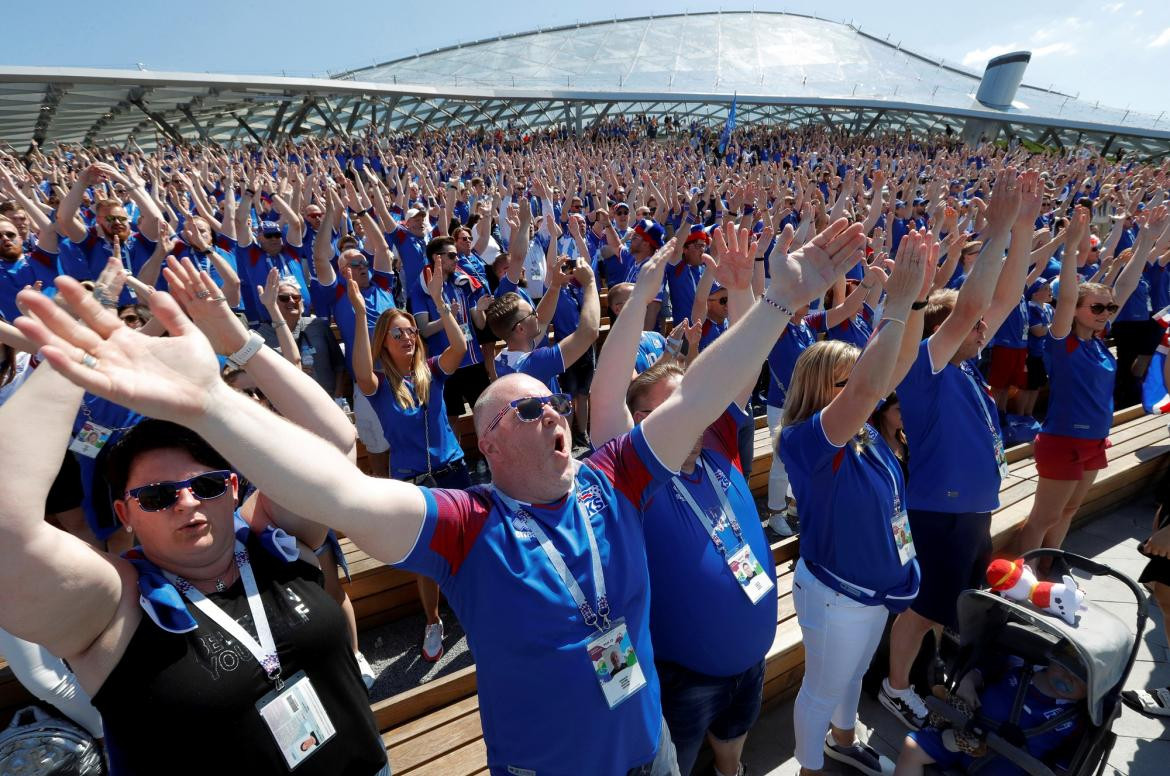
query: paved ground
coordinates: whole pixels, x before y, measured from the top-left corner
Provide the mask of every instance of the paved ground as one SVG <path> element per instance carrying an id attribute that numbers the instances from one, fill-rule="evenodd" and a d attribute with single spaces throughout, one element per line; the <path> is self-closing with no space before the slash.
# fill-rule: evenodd
<path id="1" fill-rule="evenodd" d="M 1135 548 L 1149 535 L 1152 510 L 1152 502 L 1141 500 L 1130 504 L 1077 530 L 1066 542 L 1066 549 L 1096 559 L 1136 579 L 1146 562 Z M 1146 717 L 1125 708 L 1114 728 L 1119 738 L 1109 758 L 1106 773 L 1110 776 L 1153 776 L 1170 773 L 1170 723 Z M 754 729 L 747 744 L 744 760 L 751 768 L 752 776 L 795 776 L 799 767 L 793 757 L 792 702 L 788 701 L 764 713 Z M 1127 687 L 1170 686 L 1170 651 L 1160 613 L 1152 606 L 1151 619 Z M 894 759 L 906 731 L 875 701 L 863 694 L 860 715 L 862 722 L 872 730 L 871 742 L 880 752 Z M 1131 594 L 1115 580 L 1078 580 L 1094 600 L 1107 601 L 1117 614 L 1132 621 L 1136 614 L 1136 605 Z M 827 770 L 833 773 L 855 773 L 830 762 Z"/>
<path id="2" fill-rule="evenodd" d="M 446 653 L 438 664 L 424 663 L 419 656 L 423 625 L 421 615 L 362 633 L 361 646 L 380 676 L 371 696 L 377 701 L 471 664 L 465 637 L 451 613 L 444 608 L 447 626 Z M 1077 530 L 1067 541 L 1066 549 L 1098 560 L 1136 579 L 1146 561 L 1135 549 L 1149 534 L 1152 506 L 1148 500 L 1138 500 Z M 1170 724 L 1124 709 L 1114 729 L 1119 739 L 1108 761 L 1110 776 L 1153 776 L 1170 773 Z M 792 701 L 787 701 L 765 712 L 750 735 L 744 758 L 754 776 L 792 776 L 799 771 L 793 753 Z M 1151 621 L 1129 681 L 1129 687 L 1170 686 L 1170 651 L 1160 613 L 1152 606 Z M 872 730 L 871 742 L 880 752 L 895 759 L 905 732 L 875 701 L 863 694 L 860 716 L 863 724 Z M 1080 580 L 1090 597 L 1098 601 L 1108 601 L 1118 614 L 1132 622 L 1137 607 L 1127 589 L 1109 580 Z M 829 772 L 850 773 L 846 768 L 835 770 L 830 762 Z M 695 774 L 709 774 L 709 768 L 698 768 Z"/>

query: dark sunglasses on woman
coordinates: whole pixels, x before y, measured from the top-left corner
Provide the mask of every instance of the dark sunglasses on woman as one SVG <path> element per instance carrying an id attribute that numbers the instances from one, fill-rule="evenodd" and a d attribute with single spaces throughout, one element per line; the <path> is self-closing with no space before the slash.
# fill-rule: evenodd
<path id="1" fill-rule="evenodd" d="M 226 492 L 231 474 L 230 470 L 218 470 L 204 473 L 182 481 L 169 481 L 149 484 L 128 490 L 126 497 L 137 500 L 140 508 L 147 512 L 155 512 L 169 508 L 177 502 L 180 492 L 185 489 L 190 489 L 195 498 L 201 501 L 210 500 L 220 497 Z"/>

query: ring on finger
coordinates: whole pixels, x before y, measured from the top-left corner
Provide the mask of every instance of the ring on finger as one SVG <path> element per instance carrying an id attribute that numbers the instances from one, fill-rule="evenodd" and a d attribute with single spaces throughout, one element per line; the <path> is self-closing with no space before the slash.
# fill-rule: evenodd
<path id="1" fill-rule="evenodd" d="M 203 289 L 195 292 L 195 297 L 199 299 L 206 299 L 211 296 L 211 292 L 205 289 Z"/>

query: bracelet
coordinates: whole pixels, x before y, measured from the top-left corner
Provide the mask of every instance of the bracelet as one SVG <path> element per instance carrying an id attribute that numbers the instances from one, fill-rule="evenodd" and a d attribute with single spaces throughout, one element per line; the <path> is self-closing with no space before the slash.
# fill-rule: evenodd
<path id="1" fill-rule="evenodd" d="M 911 308 L 912 311 L 923 310 L 928 304 L 928 300 L 921 301 L 916 301 L 912 303 Z"/>
<path id="2" fill-rule="evenodd" d="M 244 189 L 244 194 L 251 197 L 255 197 L 256 191 L 251 189 Z"/>
<path id="3" fill-rule="evenodd" d="M 282 326 L 286 328 L 289 327 L 287 323 L 282 317 L 273 323 L 274 328 L 278 328 Z"/>
<path id="4" fill-rule="evenodd" d="M 864 283 L 859 283 L 860 288 L 867 290 L 867 291 L 872 289 L 873 288 L 873 284 L 868 285 Z"/>
<path id="5" fill-rule="evenodd" d="M 245 368 L 246 363 L 264 346 L 264 341 L 262 337 L 255 332 L 250 332 L 247 342 L 238 350 L 227 357 L 227 360 L 235 367 L 241 369 Z"/>
<path id="6" fill-rule="evenodd" d="M 755 256 L 755 261 L 761 263 L 766 262 L 767 258 L 763 256 L 757 256 L 756 258 Z"/>
<path id="7" fill-rule="evenodd" d="M 767 294 L 761 295 L 761 300 L 782 313 L 787 315 L 791 318 L 795 318 L 796 316 L 795 312 L 791 310 L 784 305 L 772 299 Z"/>
<path id="8" fill-rule="evenodd" d="M 883 317 L 880 325 L 890 322 L 891 323 L 897 323 L 902 324 L 904 327 L 906 324 L 905 320 L 889 317 Z"/>
<path id="9" fill-rule="evenodd" d="M 365 216 L 372 214 L 373 208 L 369 207 L 362 210 L 354 212 L 354 216 L 359 218 Z"/>

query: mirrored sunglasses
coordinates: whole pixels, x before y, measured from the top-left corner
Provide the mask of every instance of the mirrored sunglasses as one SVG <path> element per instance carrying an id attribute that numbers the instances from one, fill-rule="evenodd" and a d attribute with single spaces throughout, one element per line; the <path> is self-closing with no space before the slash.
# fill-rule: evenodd
<path id="1" fill-rule="evenodd" d="M 571 397 L 565 393 L 558 393 L 547 396 L 539 397 L 526 397 L 512 401 L 509 405 L 502 409 L 488 426 L 484 433 L 489 433 L 496 427 L 509 411 L 515 409 L 519 419 L 524 422 L 533 422 L 542 418 L 544 405 L 549 404 L 559 415 L 566 416 L 571 414 L 573 409 Z"/>

